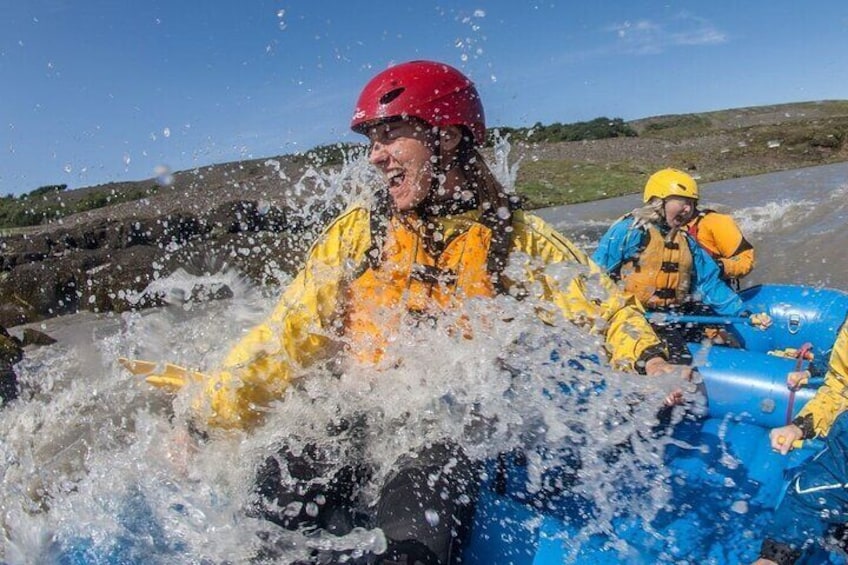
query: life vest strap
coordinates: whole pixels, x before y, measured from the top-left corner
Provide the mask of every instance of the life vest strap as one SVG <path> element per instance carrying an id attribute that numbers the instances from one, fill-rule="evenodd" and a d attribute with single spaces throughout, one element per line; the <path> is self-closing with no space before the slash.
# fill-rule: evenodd
<path id="1" fill-rule="evenodd" d="M 665 273 L 675 273 L 679 272 L 680 265 L 676 262 L 664 261 L 661 266 L 661 271 Z"/>
<path id="2" fill-rule="evenodd" d="M 435 285 L 439 284 L 450 285 L 454 285 L 457 280 L 457 272 L 450 270 L 444 270 L 437 267 L 415 263 L 412 267 L 410 275 L 412 279 L 426 284 Z"/>
<path id="3" fill-rule="evenodd" d="M 661 288 L 654 291 L 654 296 L 663 299 L 671 299 L 676 298 L 676 293 L 675 289 L 665 288 Z"/>

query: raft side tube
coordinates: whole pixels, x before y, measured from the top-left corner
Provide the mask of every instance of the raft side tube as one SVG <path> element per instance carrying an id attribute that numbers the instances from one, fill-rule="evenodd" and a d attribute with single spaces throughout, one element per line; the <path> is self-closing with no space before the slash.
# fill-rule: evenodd
<path id="1" fill-rule="evenodd" d="M 729 415 L 750 419 L 751 422 L 766 429 L 785 425 L 791 394 L 786 382 L 787 373 L 795 370 L 796 360 L 777 357 L 763 353 L 718 346 L 712 346 L 709 351 L 705 363 L 697 368 L 703 380 L 709 418 L 723 418 Z M 795 392 L 793 403 L 793 417 L 815 393 L 815 387 L 805 387 Z M 697 360 L 703 346 L 690 344 L 689 349 Z"/>
<path id="2" fill-rule="evenodd" d="M 767 312 L 774 323 L 765 331 L 743 324 L 733 324 L 731 329 L 746 350 L 762 352 L 792 348 L 799 348 L 806 343 L 812 344 L 815 357 L 813 370 L 824 373 L 836 336 L 848 313 L 848 293 L 833 289 L 818 289 L 794 285 L 760 285 L 743 290 L 740 295 L 744 303 L 744 310 L 754 313 Z"/>

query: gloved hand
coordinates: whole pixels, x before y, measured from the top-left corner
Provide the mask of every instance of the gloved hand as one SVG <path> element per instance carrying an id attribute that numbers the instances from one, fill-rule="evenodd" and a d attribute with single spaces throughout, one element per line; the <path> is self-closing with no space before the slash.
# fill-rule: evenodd
<path id="1" fill-rule="evenodd" d="M 686 365 L 673 364 L 660 357 L 654 357 L 646 362 L 645 371 L 647 376 L 655 376 L 676 374 L 684 382 L 692 381 L 693 375 L 693 367 Z M 665 398 L 664 405 L 669 406 L 683 405 L 685 402 L 684 392 L 682 388 L 673 391 Z"/>
<path id="2" fill-rule="evenodd" d="M 812 374 L 806 370 L 801 371 L 797 371 L 789 372 L 786 379 L 787 387 L 792 390 L 796 390 L 808 384 Z"/>
<path id="3" fill-rule="evenodd" d="M 802 447 L 804 434 L 800 427 L 794 424 L 789 425 L 772 429 L 769 436 L 772 449 L 786 455 L 790 450 Z"/>
<path id="4" fill-rule="evenodd" d="M 770 316 L 764 312 L 752 314 L 749 319 L 750 324 L 755 327 L 761 330 L 765 330 L 773 324 L 772 320 Z"/>
<path id="5" fill-rule="evenodd" d="M 676 373 L 685 381 L 690 381 L 692 378 L 693 367 L 686 365 L 674 364 L 670 363 L 662 357 L 658 356 L 650 359 L 645 363 L 645 374 L 648 376 L 655 376 Z"/>
<path id="6" fill-rule="evenodd" d="M 132 360 L 120 357 L 117 361 L 134 375 L 145 376 L 146 382 L 158 388 L 164 389 L 170 392 L 176 392 L 191 382 L 199 382 L 207 378 L 204 374 L 168 363 L 161 365 L 155 362 L 140 360 Z"/>

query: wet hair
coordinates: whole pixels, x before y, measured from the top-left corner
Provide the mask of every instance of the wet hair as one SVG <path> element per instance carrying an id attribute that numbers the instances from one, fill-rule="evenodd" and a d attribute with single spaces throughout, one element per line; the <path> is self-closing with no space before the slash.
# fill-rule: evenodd
<path id="1" fill-rule="evenodd" d="M 642 227 L 650 223 L 660 225 L 665 223 L 663 208 L 664 203 L 662 199 L 657 197 L 652 197 L 647 203 L 640 207 L 634 209 L 630 214 L 635 219 L 634 227 Z"/>
<path id="2" fill-rule="evenodd" d="M 481 222 L 492 231 L 492 237 L 488 256 L 487 269 L 498 292 L 504 292 L 502 274 L 506 265 L 511 245 L 513 229 L 512 224 L 514 211 L 520 208 L 520 201 L 517 196 L 508 193 L 489 168 L 480 152 L 473 144 L 471 136 L 463 132 L 463 138 L 458 149 L 457 165 L 464 168 L 466 179 L 476 198 L 478 206 L 481 211 Z"/>
<path id="3" fill-rule="evenodd" d="M 664 210 L 664 200 L 658 197 L 653 197 L 644 205 L 635 209 L 628 215 L 634 218 L 633 228 L 643 228 L 650 224 L 657 226 L 668 226 Z M 672 228 L 665 237 L 665 241 L 672 241 L 680 228 Z"/>

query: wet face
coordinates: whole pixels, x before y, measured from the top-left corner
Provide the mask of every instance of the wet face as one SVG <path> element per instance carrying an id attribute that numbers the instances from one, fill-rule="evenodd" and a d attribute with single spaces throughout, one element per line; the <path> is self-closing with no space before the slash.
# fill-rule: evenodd
<path id="1" fill-rule="evenodd" d="M 392 203 L 396 210 L 402 212 L 414 209 L 426 198 L 432 186 L 434 153 L 428 140 L 430 136 L 425 125 L 414 121 L 398 120 L 380 124 L 367 130 L 370 143 L 369 160 L 382 174 L 387 184 Z"/>
<path id="2" fill-rule="evenodd" d="M 692 218 L 695 208 L 695 199 L 678 196 L 670 196 L 665 199 L 663 208 L 666 221 L 669 226 L 673 228 L 680 228 L 686 225 Z"/>

